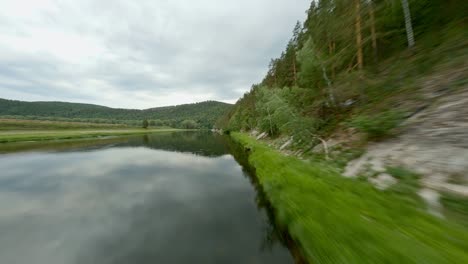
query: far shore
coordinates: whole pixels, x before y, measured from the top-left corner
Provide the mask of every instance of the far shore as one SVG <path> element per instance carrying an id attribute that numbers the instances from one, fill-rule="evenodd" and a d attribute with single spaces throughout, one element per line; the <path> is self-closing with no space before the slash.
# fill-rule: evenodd
<path id="1" fill-rule="evenodd" d="M 84 129 L 62 130 L 36 130 L 4 131 L 0 131 L 0 143 L 25 142 L 30 142 L 54 140 L 82 139 L 89 138 L 94 138 L 114 136 L 119 136 L 143 134 L 147 134 L 164 132 L 187 131 L 189 130 L 185 129 L 161 128 L 148 129 L 140 128 L 117 128 L 115 129 Z"/>

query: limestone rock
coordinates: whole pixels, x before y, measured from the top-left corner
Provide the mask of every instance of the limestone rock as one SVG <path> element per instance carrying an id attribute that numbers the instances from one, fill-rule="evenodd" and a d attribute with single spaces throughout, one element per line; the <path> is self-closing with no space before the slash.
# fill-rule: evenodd
<path id="1" fill-rule="evenodd" d="M 280 150 L 282 150 L 291 145 L 293 141 L 293 138 L 292 137 L 282 145 L 281 146 L 279 149 Z"/>
<path id="2" fill-rule="evenodd" d="M 256 140 L 259 140 L 264 138 L 268 135 L 266 134 L 268 133 L 264 132 L 262 133 L 256 137 Z"/>
<path id="3" fill-rule="evenodd" d="M 397 180 L 392 176 L 386 173 L 380 173 L 376 178 L 372 178 L 368 180 L 375 185 L 378 189 L 383 190 L 384 190 L 397 183 Z"/>

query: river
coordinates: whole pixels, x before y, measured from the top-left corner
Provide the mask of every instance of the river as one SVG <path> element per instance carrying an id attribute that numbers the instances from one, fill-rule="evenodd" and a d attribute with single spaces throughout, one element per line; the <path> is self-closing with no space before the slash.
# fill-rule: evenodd
<path id="1" fill-rule="evenodd" d="M 137 136 L 72 142 L 11 144 L 0 146 L 0 263 L 17 264 L 31 263 L 40 264 L 57 264 L 184 263 L 294 263 L 293 258 L 274 225 L 271 217 L 254 185 L 248 170 L 240 165 L 233 154 L 233 145 L 225 137 L 205 132 L 176 132 Z"/>

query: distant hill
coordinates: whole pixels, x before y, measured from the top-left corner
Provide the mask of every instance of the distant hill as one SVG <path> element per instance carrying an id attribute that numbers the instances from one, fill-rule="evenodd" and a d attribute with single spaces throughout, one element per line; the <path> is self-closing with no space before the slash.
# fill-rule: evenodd
<path id="1" fill-rule="evenodd" d="M 45 119 L 72 119 L 78 121 L 84 121 L 101 120 L 102 122 L 119 123 L 132 122 L 139 123 L 144 119 L 152 120 L 158 125 L 167 125 L 175 127 L 179 126 L 185 120 L 194 120 L 200 127 L 211 128 L 219 117 L 229 111 L 232 105 L 225 103 L 214 101 L 208 101 L 197 103 L 163 107 L 152 108 L 143 110 L 114 108 L 90 104 L 59 102 L 28 102 L 13 100 L 0 99 L 0 116 L 14 116 Z"/>

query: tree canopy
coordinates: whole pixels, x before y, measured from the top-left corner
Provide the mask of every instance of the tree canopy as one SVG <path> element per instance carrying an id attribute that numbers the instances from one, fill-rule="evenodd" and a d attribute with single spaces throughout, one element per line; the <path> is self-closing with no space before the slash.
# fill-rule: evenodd
<path id="1" fill-rule="evenodd" d="M 292 126 L 304 133 L 304 127 L 296 124 L 309 124 L 306 134 L 333 124 L 356 106 L 362 110 L 377 104 L 379 100 L 408 90 L 402 89 L 419 76 L 426 73 L 444 60 L 453 57 L 453 51 L 461 50 L 461 43 L 466 43 L 466 36 L 462 29 L 466 25 L 465 12 L 462 7 L 467 5 L 463 0 L 434 0 L 430 1 L 414 0 L 321 0 L 312 1 L 304 22 L 297 22 L 292 32 L 292 37 L 279 57 L 271 59 L 265 77 L 240 99 L 232 109 L 218 121 L 217 126 L 232 130 L 250 130 L 256 128 L 273 135 L 290 131 Z"/>

